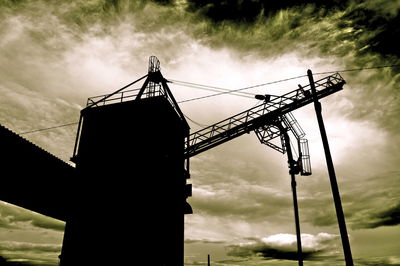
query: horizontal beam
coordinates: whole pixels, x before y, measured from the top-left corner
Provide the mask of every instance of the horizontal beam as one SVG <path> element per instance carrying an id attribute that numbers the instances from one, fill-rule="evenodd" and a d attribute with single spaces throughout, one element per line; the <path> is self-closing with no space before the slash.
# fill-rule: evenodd
<path id="1" fill-rule="evenodd" d="M 189 158 L 226 142 L 242 135 L 250 132 L 273 121 L 278 117 L 302 107 L 313 102 L 315 98 L 320 99 L 332 94 L 343 89 L 345 82 L 337 73 L 320 80 L 318 84 L 321 89 L 313 93 L 310 88 L 303 87 L 281 96 L 272 96 L 270 101 L 249 109 L 229 118 L 191 134 L 185 149 L 185 157 Z"/>

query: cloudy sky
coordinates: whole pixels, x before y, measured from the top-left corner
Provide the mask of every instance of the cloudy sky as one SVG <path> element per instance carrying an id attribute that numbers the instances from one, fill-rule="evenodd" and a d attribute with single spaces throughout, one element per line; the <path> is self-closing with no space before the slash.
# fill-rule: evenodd
<path id="1" fill-rule="evenodd" d="M 132 1 L 126 0 L 0 0 L 0 123 L 17 133 L 75 122 L 88 97 L 109 93 L 146 74 L 148 57 L 154 55 L 160 59 L 163 76 L 169 79 L 204 84 L 230 89 L 236 89 L 304 75 L 309 68 L 315 73 L 400 64 L 399 40 L 400 0 L 352 0 L 306 1 L 273 1 L 243 0 L 239 1 L 185 0 Z M 206 265 L 207 254 L 211 255 L 212 265 L 295 265 L 295 232 L 290 183 L 285 156 L 259 143 L 255 135 L 251 133 L 192 158 L 191 169 L 194 196 L 189 200 L 195 214 L 186 216 L 185 239 L 185 265 Z M 340 73 L 347 82 L 344 90 L 322 100 L 325 122 L 341 194 L 354 259 L 357 265 L 400 265 L 400 165 L 400 108 L 399 68 L 389 67 Z M 298 195 L 305 265 L 343 265 L 343 256 L 322 146 L 313 107 L 307 106 L 294 112 L 309 141 L 313 176 L 298 178 Z M 57 265 L 63 235 L 64 223 L 0 201 L 0 255 L 10 261 L 15 260 L 37 265 Z M 256 99 L 226 95 L 180 103 L 183 113 L 199 124 L 209 125 L 258 104 Z M 72 154 L 76 125 L 22 135 L 67 162 Z M 285 82 L 253 88 L 246 92 L 278 95 L 296 89 L 298 84 L 308 84 L 305 77 Z M 170 87 L 178 102 L 213 93 L 171 83 Z M 193 131 L 200 129 L 199 125 L 190 122 Z"/>

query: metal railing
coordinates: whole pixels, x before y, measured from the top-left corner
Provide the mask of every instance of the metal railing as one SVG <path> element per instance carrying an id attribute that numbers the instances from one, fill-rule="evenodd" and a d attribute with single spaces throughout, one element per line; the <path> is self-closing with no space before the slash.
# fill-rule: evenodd
<path id="1" fill-rule="evenodd" d="M 266 102 L 212 125 L 193 133 L 189 136 L 190 140 L 186 145 L 185 156 L 190 157 L 231 139 L 256 129 L 266 124 L 264 120 L 270 120 L 313 102 L 314 98 L 320 99 L 342 89 L 342 87 L 345 83 L 344 79 L 337 73 L 321 79 L 315 82 L 316 90 L 316 94 L 313 96 L 310 85 L 302 86 L 295 90 L 280 96 L 269 95 L 269 100 Z"/>
<path id="2" fill-rule="evenodd" d="M 110 104 L 118 103 L 135 100 L 138 94 L 139 94 L 140 88 L 134 89 L 122 91 L 117 93 L 102 95 L 92 97 L 88 98 L 87 102 L 86 107 L 95 107 L 102 106 Z M 165 92 L 159 84 L 154 84 L 149 83 L 146 92 L 141 95 L 141 99 L 146 98 L 161 96 L 166 96 Z"/>
<path id="3" fill-rule="evenodd" d="M 135 89 L 123 91 L 115 94 L 113 94 L 109 97 L 106 97 L 110 95 L 110 94 L 96 96 L 88 98 L 86 106 L 89 107 L 94 107 L 101 106 L 109 104 L 118 103 L 131 100 L 134 100 L 138 93 L 140 89 L 140 88 L 137 89 Z"/>

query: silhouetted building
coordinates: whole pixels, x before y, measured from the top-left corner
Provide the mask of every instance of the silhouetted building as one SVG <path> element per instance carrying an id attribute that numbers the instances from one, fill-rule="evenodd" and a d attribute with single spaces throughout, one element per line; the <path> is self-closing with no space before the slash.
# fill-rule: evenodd
<path id="1" fill-rule="evenodd" d="M 75 168 L 16 134 L 10 130 L 0 125 L 0 145 L 1 149 L 0 158 L 0 164 L 2 169 L 1 182 L 2 189 L 0 199 L 13 204 L 62 220 L 66 220 L 67 206 L 70 205 L 69 198 L 70 192 L 69 183 L 74 179 L 75 173 Z"/>
<path id="2" fill-rule="evenodd" d="M 60 265 L 133 265 L 178 266 L 183 265 L 184 256 L 184 214 L 192 211 L 186 202 L 187 192 L 184 150 L 185 140 L 189 133 L 189 127 L 171 94 L 165 80 L 158 69 L 151 69 L 141 91 L 121 91 L 102 97 L 89 99 L 87 107 L 82 110 L 74 157 L 78 177 L 72 187 L 71 196 L 80 200 L 67 222 Z"/>
<path id="3" fill-rule="evenodd" d="M 149 74 L 138 80 L 146 79 L 140 90 L 126 90 L 131 84 L 109 95 L 90 98 L 87 107 L 82 110 L 74 152 L 71 160 L 76 164 L 75 168 L 59 159 L 0 125 L 1 164 L 3 172 L 8 174 L 2 176 L 2 191 L 0 199 L 67 222 L 60 259 L 60 266 L 119 265 L 184 266 L 184 215 L 192 212 L 190 205 L 185 201 L 191 194 L 191 185 L 185 183 L 189 176 L 189 159 L 184 158 L 184 151 L 189 135 L 189 127 L 184 117 L 159 70 L 159 61 L 154 57 L 150 58 Z"/>

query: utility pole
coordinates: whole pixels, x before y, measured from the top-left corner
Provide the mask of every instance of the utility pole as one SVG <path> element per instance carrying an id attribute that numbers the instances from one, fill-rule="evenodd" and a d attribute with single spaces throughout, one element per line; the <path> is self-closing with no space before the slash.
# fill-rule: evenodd
<path id="1" fill-rule="evenodd" d="M 322 115 L 322 108 L 321 104 L 315 96 L 316 94 L 316 89 L 311 69 L 307 71 L 307 73 L 309 79 L 311 91 L 314 98 L 314 105 L 320 131 L 325 154 L 326 161 L 329 175 L 331 186 L 337 217 L 342 243 L 346 265 L 347 266 L 353 266 L 353 262 L 348 235 L 346 227 L 345 219 L 342 207 L 338 185 L 330 151 L 329 145 L 326 132 Z"/>
<path id="2" fill-rule="evenodd" d="M 298 263 L 299 266 L 303 266 L 302 246 L 301 241 L 300 223 L 299 216 L 297 198 L 296 186 L 297 186 L 295 178 L 295 174 L 299 172 L 296 170 L 295 161 L 294 162 L 290 143 L 290 139 L 286 129 L 281 125 L 279 125 L 279 128 L 284 137 L 284 138 L 288 160 L 289 168 L 289 173 L 291 177 L 291 184 L 293 200 L 294 209 L 295 223 L 297 243 L 297 247 Z"/>

